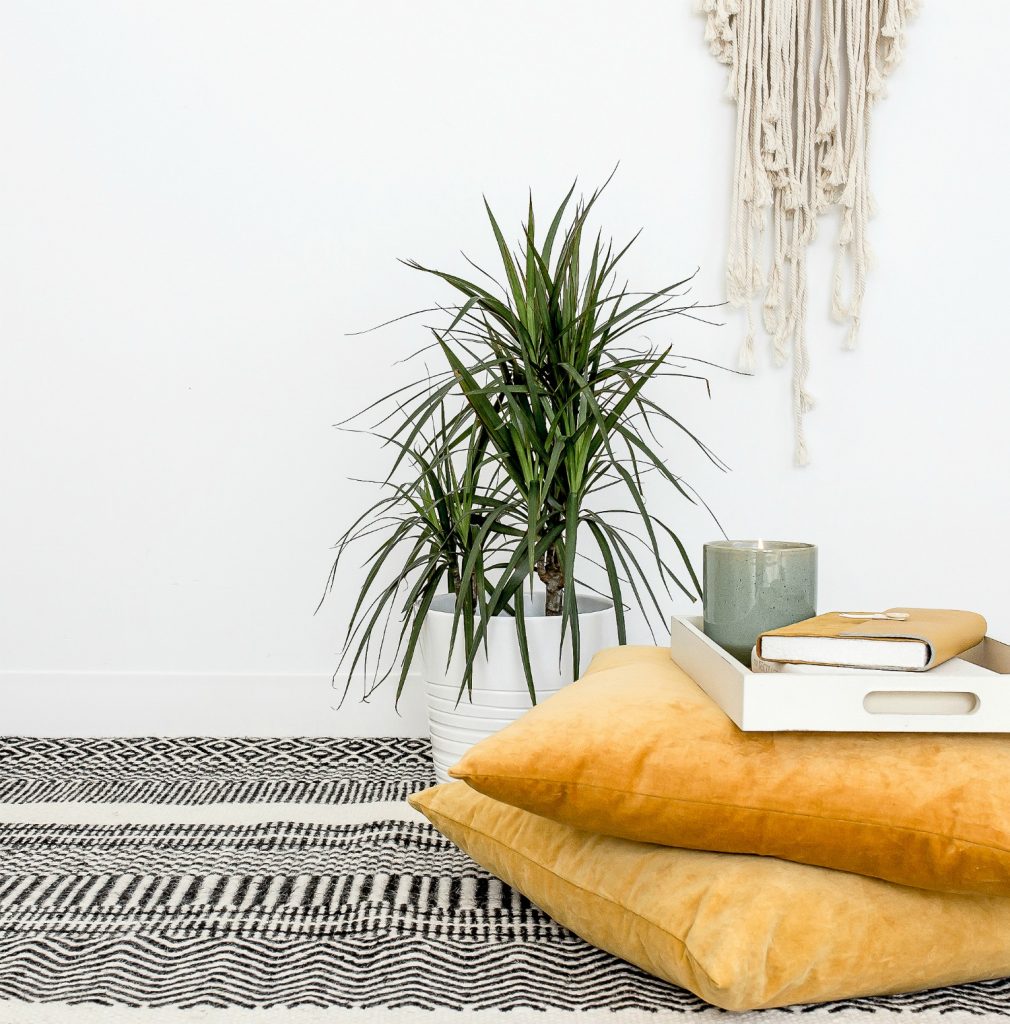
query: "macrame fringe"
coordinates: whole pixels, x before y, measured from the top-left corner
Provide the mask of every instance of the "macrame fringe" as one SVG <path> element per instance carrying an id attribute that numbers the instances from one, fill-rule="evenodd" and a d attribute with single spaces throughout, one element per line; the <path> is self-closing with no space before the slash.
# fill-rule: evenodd
<path id="1" fill-rule="evenodd" d="M 885 94 L 885 79 L 901 60 L 907 20 L 918 10 L 918 0 L 699 0 L 697 7 L 706 16 L 705 39 L 714 57 L 729 66 L 727 93 L 737 104 L 737 117 L 730 235 L 727 262 L 727 301 L 747 310 L 748 330 L 738 358 L 740 370 L 750 373 L 755 367 L 755 305 L 761 292 L 760 313 L 777 365 L 792 359 L 796 463 L 804 466 L 809 459 L 802 423 L 814 402 L 806 390 L 808 363 L 806 339 L 806 252 L 815 235 L 818 214 L 838 206 L 840 221 L 831 295 L 832 315 L 848 325 L 845 348 L 856 347 L 867 274 L 872 261 L 865 228 L 875 209 L 868 187 L 869 116 L 873 102 Z"/>

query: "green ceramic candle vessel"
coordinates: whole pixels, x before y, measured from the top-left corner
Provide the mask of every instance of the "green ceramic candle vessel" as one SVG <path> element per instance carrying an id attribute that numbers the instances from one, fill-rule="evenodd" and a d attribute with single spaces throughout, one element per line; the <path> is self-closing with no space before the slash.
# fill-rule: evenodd
<path id="1" fill-rule="evenodd" d="M 817 574 L 817 549 L 815 544 L 758 540 L 712 542 L 704 545 L 704 632 L 714 641 L 749 667 L 752 650 L 758 634 L 816 616 Z"/>

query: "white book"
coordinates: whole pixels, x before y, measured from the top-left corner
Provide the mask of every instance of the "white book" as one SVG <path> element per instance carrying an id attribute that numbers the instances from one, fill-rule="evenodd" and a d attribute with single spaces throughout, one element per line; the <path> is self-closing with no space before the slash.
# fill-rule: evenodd
<path id="1" fill-rule="evenodd" d="M 762 638 L 762 659 L 766 661 L 801 663 L 805 666 L 843 666 L 857 668 L 912 671 L 925 669 L 929 661 L 929 646 L 923 642 L 907 639 L 872 639 L 849 637 L 794 636 L 767 634 Z"/>
<path id="2" fill-rule="evenodd" d="M 977 613 L 947 609 L 895 608 L 882 612 L 830 612 L 764 633 L 757 640 L 758 655 L 765 661 L 918 672 L 930 669 L 973 648 L 985 638 L 986 620 Z"/>

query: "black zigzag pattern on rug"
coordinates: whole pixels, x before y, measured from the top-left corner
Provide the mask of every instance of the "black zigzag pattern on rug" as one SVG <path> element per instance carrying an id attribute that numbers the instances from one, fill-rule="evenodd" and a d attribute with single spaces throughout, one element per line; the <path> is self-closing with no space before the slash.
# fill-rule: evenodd
<path id="1" fill-rule="evenodd" d="M 661 1023 L 672 1015 L 722 1019 L 726 1016 L 686 991 L 667 984 L 569 935 L 541 944 L 508 940 L 495 943 L 440 940 L 392 931 L 386 934 L 327 939 L 244 938 L 151 936 L 115 937 L 90 936 L 0 937 L 0 1000 L 138 1006 L 271 1008 L 305 1006 L 395 1010 L 405 1007 L 470 1012 L 526 1008 L 542 1011 L 637 1010 Z M 921 1020 L 927 1014 L 967 1014 L 984 1021 L 1008 1016 L 1010 981 L 1002 980 L 905 995 L 785 1008 L 782 1012 L 828 1020 L 846 1009 L 891 1020 L 902 1015 Z"/>
<path id="2" fill-rule="evenodd" d="M 43 1000 L 140 1006 L 269 1008 L 307 1006 L 393 1010 L 405 1007 L 470 1011 L 527 1007 L 539 1010 L 631 1009 L 698 1013 L 707 1007 L 702 1001 L 570 936 L 541 945 L 512 940 L 497 942 L 449 942 L 390 930 L 380 935 L 349 935 L 340 940 L 247 937 L 239 940 L 163 936 L 0 938 L 0 999 L 28 1001 Z"/>
<path id="3" fill-rule="evenodd" d="M 338 804 L 398 800 L 434 784 L 428 740 L 412 738 L 275 738 L 61 738 L 1 737 L 0 748 L 0 803 L 69 802 L 167 803 L 178 804 L 290 802 Z"/>

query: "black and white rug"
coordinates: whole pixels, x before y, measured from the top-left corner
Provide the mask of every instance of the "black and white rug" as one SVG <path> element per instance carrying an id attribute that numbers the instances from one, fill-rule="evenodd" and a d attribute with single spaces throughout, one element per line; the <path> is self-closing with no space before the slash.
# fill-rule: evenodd
<path id="1" fill-rule="evenodd" d="M 581 941 L 467 858 L 404 803 L 405 796 L 434 783 L 426 741 L 398 739 L 30 739 L 0 738 L 0 1024 L 183 1024 L 190 1021 L 294 1024 L 441 1021 L 635 1023 L 720 1019 L 729 1016 Z M 731 1016 L 769 1023 L 913 1019 L 924 1024 L 1010 1018 L 1010 980 L 916 994 Z"/>

